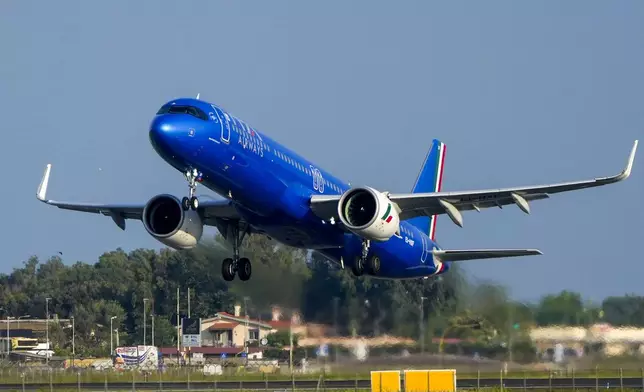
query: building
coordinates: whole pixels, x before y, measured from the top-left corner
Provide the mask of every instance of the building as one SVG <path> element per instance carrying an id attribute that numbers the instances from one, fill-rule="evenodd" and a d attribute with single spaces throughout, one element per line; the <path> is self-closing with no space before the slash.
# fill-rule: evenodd
<path id="1" fill-rule="evenodd" d="M 48 319 L 10 318 L 9 320 L 0 320 L 0 337 L 7 337 L 5 336 L 13 337 L 36 338 L 44 342 L 47 332 Z M 65 327 L 71 324 L 71 319 L 61 319 L 57 317 L 49 318 L 49 326 L 50 330 L 56 326 Z"/>
<path id="2" fill-rule="evenodd" d="M 246 342 L 250 345 L 256 345 L 260 343 L 262 339 L 267 337 L 275 329 L 268 322 L 244 317 L 241 313 L 241 306 L 235 305 L 234 315 L 226 312 L 218 312 L 213 317 L 201 320 L 201 338 L 202 346 L 219 347 L 244 347 Z"/>

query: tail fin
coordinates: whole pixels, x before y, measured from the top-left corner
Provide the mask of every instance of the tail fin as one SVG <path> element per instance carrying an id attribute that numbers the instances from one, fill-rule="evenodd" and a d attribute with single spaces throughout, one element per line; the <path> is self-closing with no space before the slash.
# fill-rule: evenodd
<path id="1" fill-rule="evenodd" d="M 442 184 L 444 163 L 446 150 L 446 145 L 437 139 L 434 139 L 419 173 L 411 193 L 440 192 Z M 428 234 L 431 240 L 434 241 L 437 216 L 435 215 L 429 217 L 422 216 L 407 220 L 422 231 Z"/>

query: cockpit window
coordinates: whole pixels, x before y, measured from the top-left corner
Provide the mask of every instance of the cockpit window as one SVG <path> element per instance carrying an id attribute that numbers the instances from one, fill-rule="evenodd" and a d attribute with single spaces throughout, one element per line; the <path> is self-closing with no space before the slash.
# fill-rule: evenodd
<path id="1" fill-rule="evenodd" d="M 198 108 L 193 106 L 181 105 L 164 105 L 157 113 L 157 115 L 162 114 L 188 114 L 206 121 L 208 120 L 208 116 L 202 110 Z"/>

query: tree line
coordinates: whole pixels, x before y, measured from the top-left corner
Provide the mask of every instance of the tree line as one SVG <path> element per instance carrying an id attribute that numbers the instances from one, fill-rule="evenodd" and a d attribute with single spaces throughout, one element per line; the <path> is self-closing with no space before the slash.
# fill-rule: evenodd
<path id="1" fill-rule="evenodd" d="M 233 252 L 220 235 L 186 251 L 138 249 L 128 253 L 119 248 L 101 255 L 95 263 L 78 262 L 66 265 L 58 255 L 42 262 L 36 257 L 31 257 L 11 273 L 0 275 L 0 307 L 9 318 L 25 315 L 45 319 L 45 298 L 50 298 L 49 312 L 61 318 L 74 317 L 77 355 L 103 355 L 108 351 L 110 318 L 115 316 L 114 327 L 119 329 L 120 344 L 139 344 L 143 338 L 144 297 L 148 299 L 146 313 L 155 318 L 155 344 L 159 346 L 176 346 L 177 287 L 180 293 L 180 317 L 187 316 L 187 288 L 191 289 L 191 317 L 209 317 L 220 311 L 233 312 L 234 305 L 247 303 L 250 317 L 269 320 L 273 304 L 281 307 L 287 313 L 297 311 L 304 321 L 334 325 L 338 334 L 372 336 L 385 334 L 418 338 L 423 335 L 429 346 L 432 337 L 441 336 L 447 331 L 449 336 L 476 334 L 470 329 L 448 329 L 457 320 L 466 316 L 484 320 L 486 333 L 500 339 L 518 329 L 523 330 L 535 325 L 587 325 L 601 321 L 616 325 L 644 326 L 644 297 L 631 295 L 607 298 L 600 304 L 588 303 L 577 293 L 565 291 L 545 296 L 536 304 L 526 304 L 512 300 L 504 287 L 491 283 L 473 284 L 455 264 L 447 274 L 436 278 L 396 281 L 354 277 L 349 270 L 342 270 L 314 254 L 281 245 L 263 236 L 252 236 L 246 239 L 240 253 L 254 261 L 251 282 L 225 282 L 221 276 L 221 262 Z M 70 350 L 68 332 L 58 328 L 49 334 L 60 353 Z M 150 336 L 150 320 L 148 320 L 148 341 Z"/>

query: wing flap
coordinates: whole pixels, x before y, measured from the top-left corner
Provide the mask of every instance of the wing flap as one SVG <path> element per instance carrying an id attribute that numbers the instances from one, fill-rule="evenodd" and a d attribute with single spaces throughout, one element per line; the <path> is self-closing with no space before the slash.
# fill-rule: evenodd
<path id="1" fill-rule="evenodd" d="M 536 249 L 475 249 L 473 250 L 435 250 L 431 253 L 440 260 L 444 262 L 479 260 L 495 258 L 503 258 L 524 256 L 537 255 L 542 255 L 543 253 Z"/>

